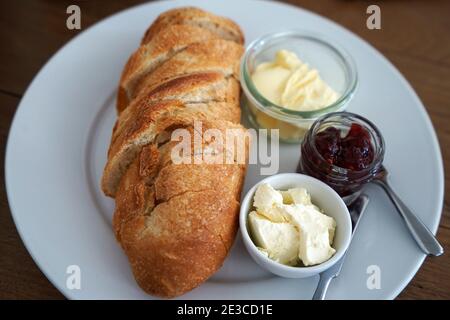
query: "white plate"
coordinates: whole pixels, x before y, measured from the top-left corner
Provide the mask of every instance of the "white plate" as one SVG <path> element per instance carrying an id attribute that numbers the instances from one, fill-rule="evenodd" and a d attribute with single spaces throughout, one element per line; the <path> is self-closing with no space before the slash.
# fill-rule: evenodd
<path id="1" fill-rule="evenodd" d="M 355 58 L 359 74 L 359 89 L 348 110 L 367 116 L 378 125 L 385 137 L 387 146 L 386 165 L 392 173 L 392 185 L 431 230 L 436 231 L 439 223 L 443 199 L 443 167 L 439 148 L 433 128 L 422 104 L 410 86 L 395 68 L 379 53 L 358 37 L 332 22 L 310 12 L 278 3 L 235 0 L 222 1 L 181 1 L 148 3 L 116 14 L 90 28 L 65 45 L 42 69 L 29 87 L 18 108 L 9 137 L 6 159 L 6 181 L 9 203 L 19 232 L 30 254 L 52 283 L 68 298 L 152 298 L 141 291 L 134 281 L 125 256 L 115 240 L 111 228 L 113 201 L 103 196 L 99 189 L 99 180 L 105 161 L 112 126 L 115 118 L 114 97 L 120 73 L 129 54 L 135 50 L 144 31 L 159 13 L 175 6 L 196 5 L 233 19 L 241 25 L 248 41 L 268 32 L 296 27 L 322 33 L 342 44 Z M 352 244 L 340 277 L 332 281 L 328 297 L 336 299 L 352 298 L 389 299 L 397 296 L 418 270 L 424 258 L 391 205 L 375 186 L 368 189 L 371 203 Z M 263 298 L 268 299 L 310 299 L 317 283 L 317 278 L 295 280 L 278 278 L 261 270 L 250 258 L 238 238 L 222 269 L 207 282 L 183 297 L 189 299 Z M 299 156 L 299 147 L 295 145 L 282 146 L 280 172 L 294 172 Z M 66 270 L 69 265 L 78 265 L 81 269 L 81 290 L 69 290 L 66 286 Z M 367 289 L 367 267 L 377 264 L 381 271 L 381 289 Z M 244 192 L 261 178 L 257 167 L 250 165 Z"/>

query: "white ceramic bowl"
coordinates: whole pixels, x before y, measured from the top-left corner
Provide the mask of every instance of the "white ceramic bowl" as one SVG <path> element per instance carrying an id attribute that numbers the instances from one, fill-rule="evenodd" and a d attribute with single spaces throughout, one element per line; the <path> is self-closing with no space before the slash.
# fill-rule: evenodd
<path id="1" fill-rule="evenodd" d="M 341 258 L 350 244 L 352 228 L 349 211 L 341 198 L 334 190 L 324 183 L 317 179 L 306 175 L 295 173 L 284 173 L 271 176 L 264 179 L 250 189 L 243 199 L 241 204 L 240 215 L 240 228 L 244 244 L 252 258 L 263 268 L 279 276 L 290 278 L 303 278 L 316 275 L 324 271 L 329 268 Z M 248 215 L 251 210 L 255 191 L 260 183 L 267 183 L 277 190 L 285 190 L 296 187 L 304 187 L 310 192 L 313 203 L 323 210 L 327 215 L 333 217 L 336 221 L 336 230 L 333 245 L 337 252 L 330 259 L 318 265 L 305 267 L 300 267 L 286 266 L 271 259 L 259 251 L 250 236 L 247 223 L 248 221 Z"/>

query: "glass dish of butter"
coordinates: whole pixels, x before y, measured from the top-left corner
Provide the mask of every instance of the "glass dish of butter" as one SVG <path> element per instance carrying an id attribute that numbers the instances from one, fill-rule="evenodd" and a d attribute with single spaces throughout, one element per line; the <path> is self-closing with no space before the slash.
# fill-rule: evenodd
<path id="1" fill-rule="evenodd" d="M 326 113 L 344 110 L 353 96 L 357 86 L 357 76 L 355 64 L 349 54 L 335 44 L 321 36 L 317 36 L 310 33 L 295 31 L 288 31 L 265 36 L 254 41 L 247 49 L 241 64 L 241 82 L 244 93 L 244 109 L 251 124 L 256 128 L 279 129 L 280 139 L 285 142 L 297 143 L 301 141 L 304 135 L 316 118 Z"/>
<path id="2" fill-rule="evenodd" d="M 275 190 L 271 185 L 264 183 L 257 188 L 253 200 L 254 210 L 249 213 L 248 222 L 251 236 L 253 241 L 260 251 L 274 261 L 291 266 L 308 266 L 320 264 L 328 260 L 335 254 L 336 250 L 332 247 L 336 228 L 336 221 L 322 212 L 319 208 L 312 203 L 310 195 L 305 188 L 294 188 L 283 191 Z"/>

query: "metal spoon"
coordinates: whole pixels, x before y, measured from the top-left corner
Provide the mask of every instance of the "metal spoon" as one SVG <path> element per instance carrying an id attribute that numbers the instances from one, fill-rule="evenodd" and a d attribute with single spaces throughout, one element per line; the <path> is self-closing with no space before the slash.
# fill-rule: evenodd
<path id="1" fill-rule="evenodd" d="M 389 197 L 399 213 L 402 217 L 411 234 L 421 249 L 428 255 L 439 256 L 443 254 L 444 250 L 430 230 L 423 223 L 402 201 L 396 194 L 390 186 L 387 179 L 388 172 L 383 165 L 379 174 L 372 182 L 382 187 Z"/>
<path id="2" fill-rule="evenodd" d="M 312 299 L 315 300 L 324 300 L 327 291 L 330 283 L 332 279 L 338 276 L 342 268 L 347 252 L 345 252 L 341 259 L 328 269 L 320 274 L 319 277 L 320 277 L 319 282 Z M 365 194 L 361 194 L 356 200 L 352 201 L 352 204 L 348 206 L 352 223 L 352 239 L 361 217 L 365 210 L 367 206 L 369 201 L 369 197 Z"/>

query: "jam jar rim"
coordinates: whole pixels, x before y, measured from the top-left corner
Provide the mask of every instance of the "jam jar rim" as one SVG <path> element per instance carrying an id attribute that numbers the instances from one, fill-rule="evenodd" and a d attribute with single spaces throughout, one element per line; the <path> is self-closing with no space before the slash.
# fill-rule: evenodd
<path id="1" fill-rule="evenodd" d="M 308 143 L 317 156 L 332 169 L 328 176 L 332 178 L 338 178 L 345 176 L 350 172 L 361 174 L 357 179 L 352 179 L 352 184 L 366 179 L 369 174 L 376 174 L 382 166 L 385 152 L 385 141 L 378 127 L 370 120 L 360 115 L 350 112 L 342 111 L 340 112 L 335 112 L 329 113 L 320 117 L 316 120 L 308 131 L 306 135 L 303 143 Z M 328 163 L 322 155 L 317 149 L 316 144 L 310 139 L 314 138 L 314 132 L 327 118 L 331 118 L 334 117 L 342 117 L 350 120 L 355 119 L 364 124 L 378 140 L 376 147 L 374 158 L 370 165 L 366 168 L 361 170 L 352 170 Z"/>

